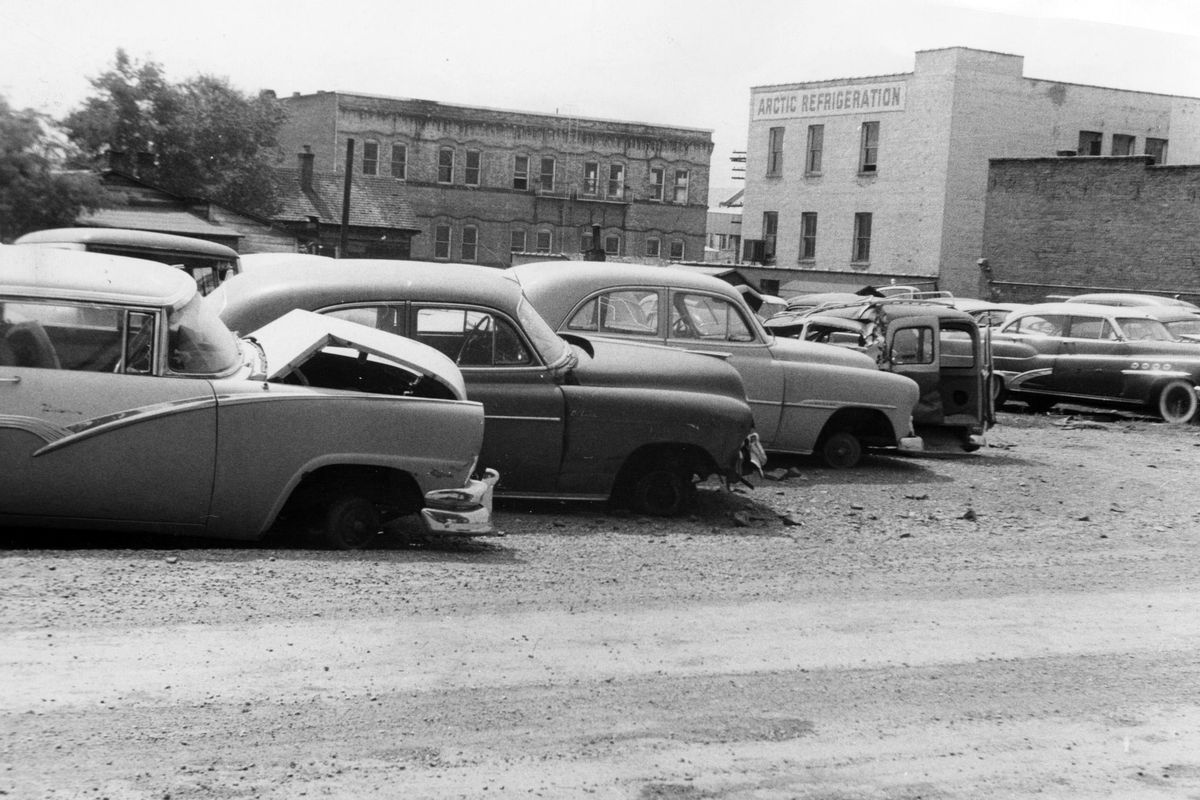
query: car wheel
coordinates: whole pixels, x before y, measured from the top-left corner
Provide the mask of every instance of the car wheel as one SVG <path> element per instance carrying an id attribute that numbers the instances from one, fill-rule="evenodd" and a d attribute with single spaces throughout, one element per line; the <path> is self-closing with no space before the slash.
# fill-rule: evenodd
<path id="1" fill-rule="evenodd" d="M 821 458 L 827 466 L 837 469 L 844 469 L 856 466 L 861 459 L 863 451 L 861 443 L 855 435 L 846 431 L 836 431 L 825 438 L 822 443 L 820 449 Z"/>
<path id="2" fill-rule="evenodd" d="M 687 507 L 694 490 L 689 476 L 685 476 L 681 470 L 667 467 L 655 467 L 642 473 L 633 483 L 630 497 L 631 505 L 635 511 L 653 516 L 667 517 L 678 515 Z"/>
<path id="3" fill-rule="evenodd" d="M 325 543 L 331 548 L 343 550 L 354 550 L 361 549 L 371 543 L 380 531 L 382 526 L 379 514 L 372 502 L 356 494 L 337 498 L 329 506 L 326 512 L 322 532 Z"/>
<path id="4" fill-rule="evenodd" d="M 1198 402 L 1193 384 L 1179 378 L 1166 383 L 1159 392 L 1157 402 L 1157 412 L 1165 422 L 1176 424 L 1188 422 L 1196 414 Z"/>

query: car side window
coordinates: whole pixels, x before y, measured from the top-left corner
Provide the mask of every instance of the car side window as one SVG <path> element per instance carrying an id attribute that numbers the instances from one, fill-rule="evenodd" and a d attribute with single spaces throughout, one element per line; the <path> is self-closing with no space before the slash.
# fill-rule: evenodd
<path id="1" fill-rule="evenodd" d="M 399 335 L 406 335 L 403 320 L 403 305 L 381 304 L 338 308 L 322 312 L 335 317 Z"/>
<path id="2" fill-rule="evenodd" d="M 630 335 L 652 336 L 657 333 L 657 327 L 659 296 L 656 290 L 621 290 L 608 293 L 598 298 L 599 322 L 599 332 Z"/>
<path id="3" fill-rule="evenodd" d="M 1070 318 L 1069 333 L 1070 338 L 1097 340 L 1114 340 L 1116 336 L 1112 326 L 1106 319 L 1093 317 L 1080 317 L 1074 316 Z"/>
<path id="4" fill-rule="evenodd" d="M 506 320 L 483 310 L 442 307 L 417 308 L 413 338 L 440 351 L 461 366 L 520 366 L 534 363 L 531 354 L 517 330 Z"/>
<path id="5" fill-rule="evenodd" d="M 754 334 L 739 309 L 725 299 L 710 295 L 677 291 L 672 291 L 669 336 L 673 338 L 712 340 L 730 342 L 754 342 Z"/>
<path id="6" fill-rule="evenodd" d="M 1050 314 L 1046 315 L 1032 314 L 1021 318 L 1008 328 L 1009 331 L 1037 336 L 1057 337 L 1063 334 L 1066 319 L 1064 315 Z"/>
<path id="7" fill-rule="evenodd" d="M 8 366 L 105 372 L 124 371 L 148 371 L 153 343 L 153 322 L 140 341 L 139 360 L 145 363 L 146 370 L 126 369 L 123 364 L 123 348 L 126 341 L 126 312 L 119 308 L 87 304 L 52 302 L 24 302 L 0 301 L 0 366 Z M 139 312 L 130 312 L 130 317 L 137 320 Z M 135 341 L 130 330 L 129 342 Z"/>

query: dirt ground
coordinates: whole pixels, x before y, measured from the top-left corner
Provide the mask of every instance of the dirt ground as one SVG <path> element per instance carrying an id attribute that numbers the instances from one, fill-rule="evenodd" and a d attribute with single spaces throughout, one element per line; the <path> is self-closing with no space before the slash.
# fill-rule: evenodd
<path id="1" fill-rule="evenodd" d="M 1200 430 L 1114 415 L 1035 415 L 1009 410 L 978 453 L 913 458 L 873 457 L 855 471 L 831 471 L 804 459 L 773 461 L 771 476 L 731 493 L 704 489 L 694 515 L 668 523 L 587 506 L 500 504 L 495 516 L 506 537 L 430 548 L 391 541 L 373 552 L 333 553 L 277 542 L 250 546 L 97 534 L 8 533 L 0 542 L 0 796 L 18 798 L 541 798 L 913 800 L 920 798 L 1200 798 Z"/>

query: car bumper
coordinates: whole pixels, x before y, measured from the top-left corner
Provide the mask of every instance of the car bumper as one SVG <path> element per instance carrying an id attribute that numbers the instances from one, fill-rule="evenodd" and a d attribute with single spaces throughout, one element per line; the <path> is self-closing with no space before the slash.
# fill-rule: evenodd
<path id="1" fill-rule="evenodd" d="M 425 495 L 426 507 L 421 510 L 421 517 L 429 533 L 436 535 L 469 536 L 498 536 L 503 534 L 495 530 L 492 520 L 492 511 L 494 488 L 500 477 L 495 470 L 487 469 L 482 480 L 470 479 L 465 486 L 454 489 L 433 490 Z"/>

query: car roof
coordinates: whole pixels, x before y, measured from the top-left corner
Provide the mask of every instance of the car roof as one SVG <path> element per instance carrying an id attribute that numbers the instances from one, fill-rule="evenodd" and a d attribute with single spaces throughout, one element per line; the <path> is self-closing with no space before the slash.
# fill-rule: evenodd
<path id="1" fill-rule="evenodd" d="M 475 265 L 452 263 L 381 259 L 317 259 L 299 254 L 294 260 L 282 260 L 257 267 L 226 280 L 209 297 L 218 304 L 218 312 L 232 311 L 273 320 L 292 308 L 324 308 L 338 304 L 398 301 L 448 301 L 492 307 L 513 312 L 522 296 L 521 287 L 501 270 Z"/>
<path id="2" fill-rule="evenodd" d="M 152 261 L 129 257 L 49 248 L 0 245 L 0 290 L 7 294 L 29 297 L 75 299 L 84 301 L 167 307 L 179 305 L 191 298 L 198 291 L 194 279 L 186 273 L 174 267 Z"/>
<path id="3" fill-rule="evenodd" d="M 1027 316 L 1031 314 L 1086 314 L 1105 317 L 1138 318 L 1157 319 L 1151 307 L 1105 305 L 1063 301 L 1064 302 L 1032 304 L 1015 312 L 1010 319 Z"/>
<path id="4" fill-rule="evenodd" d="M 1088 303 L 1102 305 L 1133 306 L 1158 306 L 1179 307 L 1197 309 L 1196 305 L 1173 297 L 1136 293 L 1100 292 L 1076 295 L 1063 301 L 1070 303 Z"/>
<path id="5" fill-rule="evenodd" d="M 131 247 L 141 249 L 191 253 L 235 260 L 239 258 L 237 251 L 225 245 L 193 237 L 139 230 L 114 228 L 92 228 L 78 227 L 49 229 L 28 233 L 16 239 L 13 244 L 68 244 L 73 243 Z"/>
<path id="6" fill-rule="evenodd" d="M 613 286 L 644 286 L 648 287 L 667 286 L 702 291 L 718 292 L 735 301 L 742 296 L 732 285 L 714 276 L 682 268 L 638 263 L 579 261 L 544 261 L 527 263 L 507 269 L 531 295 L 535 289 L 541 296 L 547 287 L 568 284 L 583 290 L 571 293 L 572 299 Z"/>

